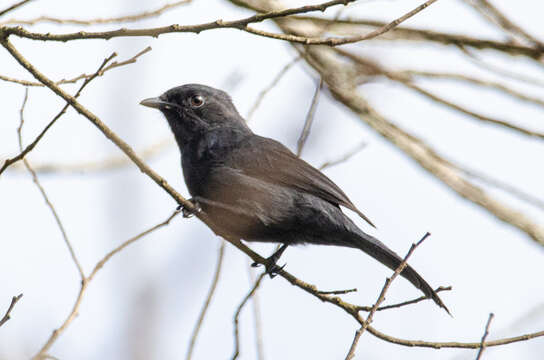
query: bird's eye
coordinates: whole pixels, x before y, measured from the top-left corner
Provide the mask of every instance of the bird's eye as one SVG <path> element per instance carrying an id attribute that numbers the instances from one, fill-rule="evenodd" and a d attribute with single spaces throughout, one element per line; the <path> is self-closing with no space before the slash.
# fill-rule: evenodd
<path id="1" fill-rule="evenodd" d="M 205 101 L 203 96 L 199 95 L 195 95 L 190 98 L 190 104 L 193 108 L 197 108 L 203 105 Z"/>

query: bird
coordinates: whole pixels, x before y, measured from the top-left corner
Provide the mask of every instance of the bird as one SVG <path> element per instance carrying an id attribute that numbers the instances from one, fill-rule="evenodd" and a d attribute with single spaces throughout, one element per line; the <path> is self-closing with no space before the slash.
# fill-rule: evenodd
<path id="1" fill-rule="evenodd" d="M 160 96 L 143 100 L 139 104 L 160 110 L 165 117 L 174 136 L 181 153 L 181 164 L 185 183 L 192 197 L 190 201 L 211 220 L 215 232 L 226 237 L 233 237 L 251 242 L 266 242 L 283 244 L 280 248 L 267 259 L 267 270 L 271 274 L 279 270 L 276 262 L 288 246 L 298 244 L 334 245 L 359 249 L 389 268 L 395 271 L 404 260 L 379 240 L 363 231 L 342 211 L 341 206 L 352 210 L 372 226 L 374 225 L 354 204 L 336 184 L 320 171 L 299 157 L 278 141 L 254 134 L 234 105 L 230 96 L 224 91 L 200 84 L 185 84 L 168 90 Z M 439 306 L 449 313 L 448 309 L 430 285 L 408 264 L 400 274 Z"/>

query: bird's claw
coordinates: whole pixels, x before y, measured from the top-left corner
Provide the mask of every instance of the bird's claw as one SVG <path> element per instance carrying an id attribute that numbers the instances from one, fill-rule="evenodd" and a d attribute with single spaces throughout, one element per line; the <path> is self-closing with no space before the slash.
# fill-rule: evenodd
<path id="1" fill-rule="evenodd" d="M 190 210 L 183 205 L 181 203 L 176 209 L 177 211 L 181 211 L 184 218 L 189 218 L 202 211 L 202 210 L 198 202 L 192 199 L 188 199 L 188 201 L 192 203 L 195 208 L 195 210 Z"/>
<path id="2" fill-rule="evenodd" d="M 284 268 L 287 265 L 285 264 L 281 266 L 277 265 L 271 258 L 267 258 L 264 264 L 266 269 L 265 273 L 269 275 L 271 279 L 278 275 Z M 259 263 L 255 262 L 250 265 L 253 267 L 257 267 L 261 265 L 263 265 Z"/>
<path id="3" fill-rule="evenodd" d="M 265 260 L 264 264 L 266 269 L 266 273 L 271 277 L 269 278 L 273 278 L 287 265 L 285 264 L 281 267 L 277 265 L 277 262 L 285 250 L 288 246 L 287 244 L 283 244 L 282 246 L 269 257 Z M 262 264 L 255 262 L 250 266 L 257 267 Z"/>

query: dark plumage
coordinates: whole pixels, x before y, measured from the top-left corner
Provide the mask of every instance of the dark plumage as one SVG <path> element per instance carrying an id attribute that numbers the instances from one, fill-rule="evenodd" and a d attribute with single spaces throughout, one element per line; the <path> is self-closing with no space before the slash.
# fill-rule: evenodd
<path id="1" fill-rule="evenodd" d="M 351 209 L 372 225 L 369 219 L 359 211 L 342 190 L 321 172 L 299 158 L 279 142 L 253 134 L 237 111 L 228 95 L 224 92 L 204 85 L 189 84 L 170 89 L 159 97 L 143 100 L 140 104 L 158 109 L 164 114 L 174 134 L 182 155 L 182 165 L 185 182 L 193 198 L 213 222 L 218 233 L 243 239 L 247 241 L 276 242 L 288 245 L 306 243 L 351 247 L 360 249 L 391 269 L 396 269 L 403 259 L 377 239 L 363 232 L 341 211 L 340 206 Z M 411 267 L 407 266 L 401 274 L 426 295 L 447 311 L 446 307 L 428 283 Z"/>

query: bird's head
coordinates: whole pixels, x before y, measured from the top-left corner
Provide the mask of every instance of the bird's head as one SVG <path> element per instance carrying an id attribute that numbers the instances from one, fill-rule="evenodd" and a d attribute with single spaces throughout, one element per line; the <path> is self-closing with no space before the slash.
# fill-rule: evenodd
<path id="1" fill-rule="evenodd" d="M 166 118 L 180 145 L 189 141 L 193 137 L 215 128 L 222 127 L 248 129 L 243 118 L 239 114 L 234 106 L 230 97 L 226 92 L 208 86 L 197 84 L 187 84 L 170 89 L 158 97 L 145 99 L 139 104 L 160 110 Z"/>

